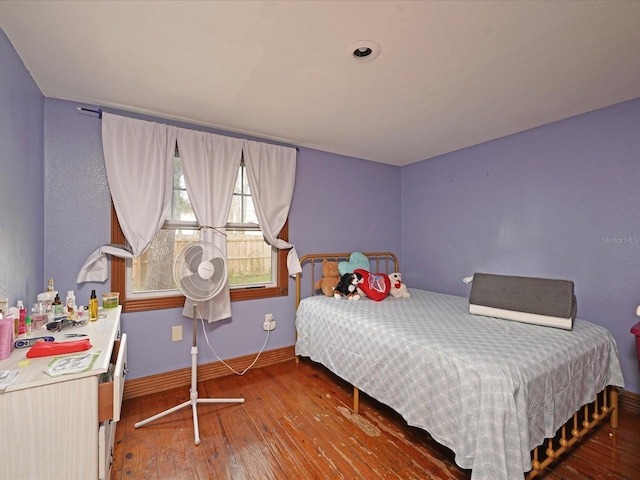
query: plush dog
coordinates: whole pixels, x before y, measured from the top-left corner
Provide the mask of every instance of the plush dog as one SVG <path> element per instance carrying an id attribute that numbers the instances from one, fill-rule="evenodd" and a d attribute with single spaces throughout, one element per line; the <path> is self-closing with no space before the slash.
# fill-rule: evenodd
<path id="1" fill-rule="evenodd" d="M 406 286 L 402 281 L 401 273 L 395 272 L 388 275 L 391 283 L 390 294 L 395 298 L 407 298 L 411 296 Z"/>
<path id="2" fill-rule="evenodd" d="M 354 273 L 346 273 L 341 276 L 340 280 L 336 286 L 334 290 L 334 297 L 338 299 L 345 298 L 352 300 L 360 300 L 360 295 L 357 290 L 358 290 L 358 286 L 362 279 L 358 274 Z"/>

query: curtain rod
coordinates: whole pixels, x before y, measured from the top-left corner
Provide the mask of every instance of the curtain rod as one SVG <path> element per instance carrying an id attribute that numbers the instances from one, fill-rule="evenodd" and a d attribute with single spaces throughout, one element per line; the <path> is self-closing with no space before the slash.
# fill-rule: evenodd
<path id="1" fill-rule="evenodd" d="M 94 110 L 96 109 L 91 109 L 83 107 L 77 107 L 77 110 L 80 111 L 85 111 L 94 113 L 98 114 L 99 118 L 102 119 L 102 110 L 100 109 Z"/>
<path id="2" fill-rule="evenodd" d="M 94 113 L 98 114 L 99 118 L 102 119 L 102 110 L 100 109 L 94 110 L 96 109 L 91 109 L 83 107 L 78 106 L 77 109 L 79 111 L 85 111 Z M 295 148 L 298 153 L 299 151 L 299 147 L 296 146 Z"/>

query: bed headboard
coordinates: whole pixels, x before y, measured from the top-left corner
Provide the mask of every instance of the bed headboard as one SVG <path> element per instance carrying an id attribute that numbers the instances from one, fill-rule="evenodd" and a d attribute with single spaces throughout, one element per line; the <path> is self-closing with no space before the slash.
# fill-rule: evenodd
<path id="1" fill-rule="evenodd" d="M 302 273 L 306 273 L 308 277 L 309 283 L 304 282 L 308 287 L 311 296 L 315 295 L 314 287 L 316 280 L 322 278 L 322 261 L 325 259 L 339 262 L 348 260 L 352 252 L 340 253 L 307 254 L 300 258 L 300 263 L 304 272 L 296 274 L 296 309 L 302 299 Z M 398 260 L 395 254 L 391 252 L 362 252 L 369 260 L 371 267 L 371 272 L 378 272 L 388 274 L 399 271 L 399 267 Z"/>

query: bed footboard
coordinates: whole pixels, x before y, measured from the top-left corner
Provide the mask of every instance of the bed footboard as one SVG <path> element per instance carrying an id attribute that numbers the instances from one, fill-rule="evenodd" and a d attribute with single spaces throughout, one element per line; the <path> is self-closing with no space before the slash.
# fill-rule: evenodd
<path id="1" fill-rule="evenodd" d="M 560 429 L 555 437 L 548 439 L 541 445 L 532 450 L 532 470 L 525 476 L 526 480 L 532 479 L 542 472 L 545 468 L 553 463 L 569 449 L 583 438 L 597 425 L 608 417 L 612 428 L 618 428 L 619 411 L 618 406 L 618 387 L 607 387 L 598 394 L 592 403 L 586 405 L 574 413 L 573 417 L 564 425 Z"/>

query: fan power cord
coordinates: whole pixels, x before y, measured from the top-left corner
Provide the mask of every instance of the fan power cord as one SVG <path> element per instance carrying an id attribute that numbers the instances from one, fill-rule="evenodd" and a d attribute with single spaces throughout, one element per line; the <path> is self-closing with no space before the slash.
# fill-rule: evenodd
<path id="1" fill-rule="evenodd" d="M 237 372 L 233 367 L 228 364 L 222 359 L 220 358 L 214 348 L 209 341 L 204 322 L 202 316 L 199 316 L 202 326 L 203 331 L 205 338 L 207 344 L 217 359 L 231 371 L 236 375 L 241 376 L 245 374 L 249 369 L 253 367 L 263 352 L 267 344 L 269 337 L 270 332 L 268 329 L 266 332 L 266 337 L 264 342 L 260 350 L 257 354 L 255 358 L 252 363 L 241 372 Z"/>

